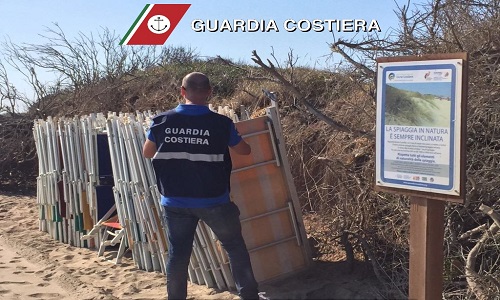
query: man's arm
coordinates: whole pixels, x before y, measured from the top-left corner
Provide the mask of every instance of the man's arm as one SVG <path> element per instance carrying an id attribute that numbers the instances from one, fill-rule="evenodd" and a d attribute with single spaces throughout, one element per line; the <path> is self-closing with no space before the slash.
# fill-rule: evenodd
<path id="1" fill-rule="evenodd" d="M 148 139 L 146 139 L 146 141 L 143 146 L 143 156 L 146 158 L 153 158 L 157 151 L 157 148 L 156 143 Z"/>
<path id="2" fill-rule="evenodd" d="M 245 142 L 241 137 L 236 128 L 235 124 L 231 121 L 230 130 L 230 136 L 228 146 L 237 154 L 244 155 L 248 155 L 251 153 L 251 149 L 250 145 Z"/>
<path id="3" fill-rule="evenodd" d="M 231 149 L 238 154 L 243 155 L 248 155 L 251 153 L 251 149 L 250 145 L 246 143 L 242 138 L 241 141 L 237 144 L 233 146 L 231 146 Z"/>

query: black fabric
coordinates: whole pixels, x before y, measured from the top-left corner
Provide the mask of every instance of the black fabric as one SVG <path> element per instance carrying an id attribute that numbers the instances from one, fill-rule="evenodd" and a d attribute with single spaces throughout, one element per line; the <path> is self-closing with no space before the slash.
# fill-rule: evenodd
<path id="1" fill-rule="evenodd" d="M 186 159 L 153 159 L 153 164 L 160 193 L 167 197 L 184 197 L 199 198 L 216 197 L 224 194 L 229 187 L 229 180 L 232 166 L 228 148 L 230 133 L 231 119 L 213 112 L 201 115 L 189 115 L 177 113 L 173 109 L 154 118 L 151 130 L 159 153 L 181 153 L 186 152 L 192 154 L 224 155 L 224 161 L 217 162 L 199 161 L 193 161 Z M 179 139 L 190 139 L 185 142 L 171 142 Z"/>

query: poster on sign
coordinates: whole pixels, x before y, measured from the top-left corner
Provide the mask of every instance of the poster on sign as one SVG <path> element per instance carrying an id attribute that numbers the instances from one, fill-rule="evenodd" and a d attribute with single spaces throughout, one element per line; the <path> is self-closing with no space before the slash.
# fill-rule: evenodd
<path id="1" fill-rule="evenodd" d="M 462 114 L 461 110 L 463 65 L 463 59 L 445 59 L 439 60 L 405 61 L 378 63 L 377 96 L 376 186 L 460 196 L 461 186 L 460 170 L 461 158 L 461 138 Z"/>

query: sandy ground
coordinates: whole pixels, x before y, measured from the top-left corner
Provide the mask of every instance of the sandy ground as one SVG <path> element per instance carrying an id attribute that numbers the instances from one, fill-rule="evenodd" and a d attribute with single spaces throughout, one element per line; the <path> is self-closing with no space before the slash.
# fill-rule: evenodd
<path id="1" fill-rule="evenodd" d="M 54 240 L 46 233 L 38 230 L 38 213 L 35 197 L 0 194 L 0 299 L 141 299 L 145 300 L 166 299 L 165 277 L 162 273 L 137 270 L 131 257 L 125 257 L 120 265 L 115 265 L 113 261 L 116 250 L 106 251 L 104 257 L 97 257 L 96 249 L 77 248 Z M 345 267 L 342 263 L 322 262 L 314 262 L 309 270 L 280 281 L 261 285 L 261 290 L 272 299 L 382 299 L 376 288 L 376 283 L 373 276 L 363 271 L 345 272 Z M 188 299 L 239 299 L 235 294 L 227 291 L 219 291 L 200 285 L 188 284 Z"/>

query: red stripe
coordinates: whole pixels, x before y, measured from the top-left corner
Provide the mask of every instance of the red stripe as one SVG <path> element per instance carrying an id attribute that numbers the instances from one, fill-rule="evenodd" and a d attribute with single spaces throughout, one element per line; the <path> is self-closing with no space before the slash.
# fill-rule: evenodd
<path id="1" fill-rule="evenodd" d="M 134 34 L 130 39 L 127 45 L 163 45 L 187 11 L 191 4 L 153 4 L 152 8 L 139 26 Z M 149 19 L 156 15 L 162 15 L 168 18 L 170 22 L 170 28 L 164 33 L 160 34 L 156 34 L 151 31 L 148 27 L 148 23 Z"/>

